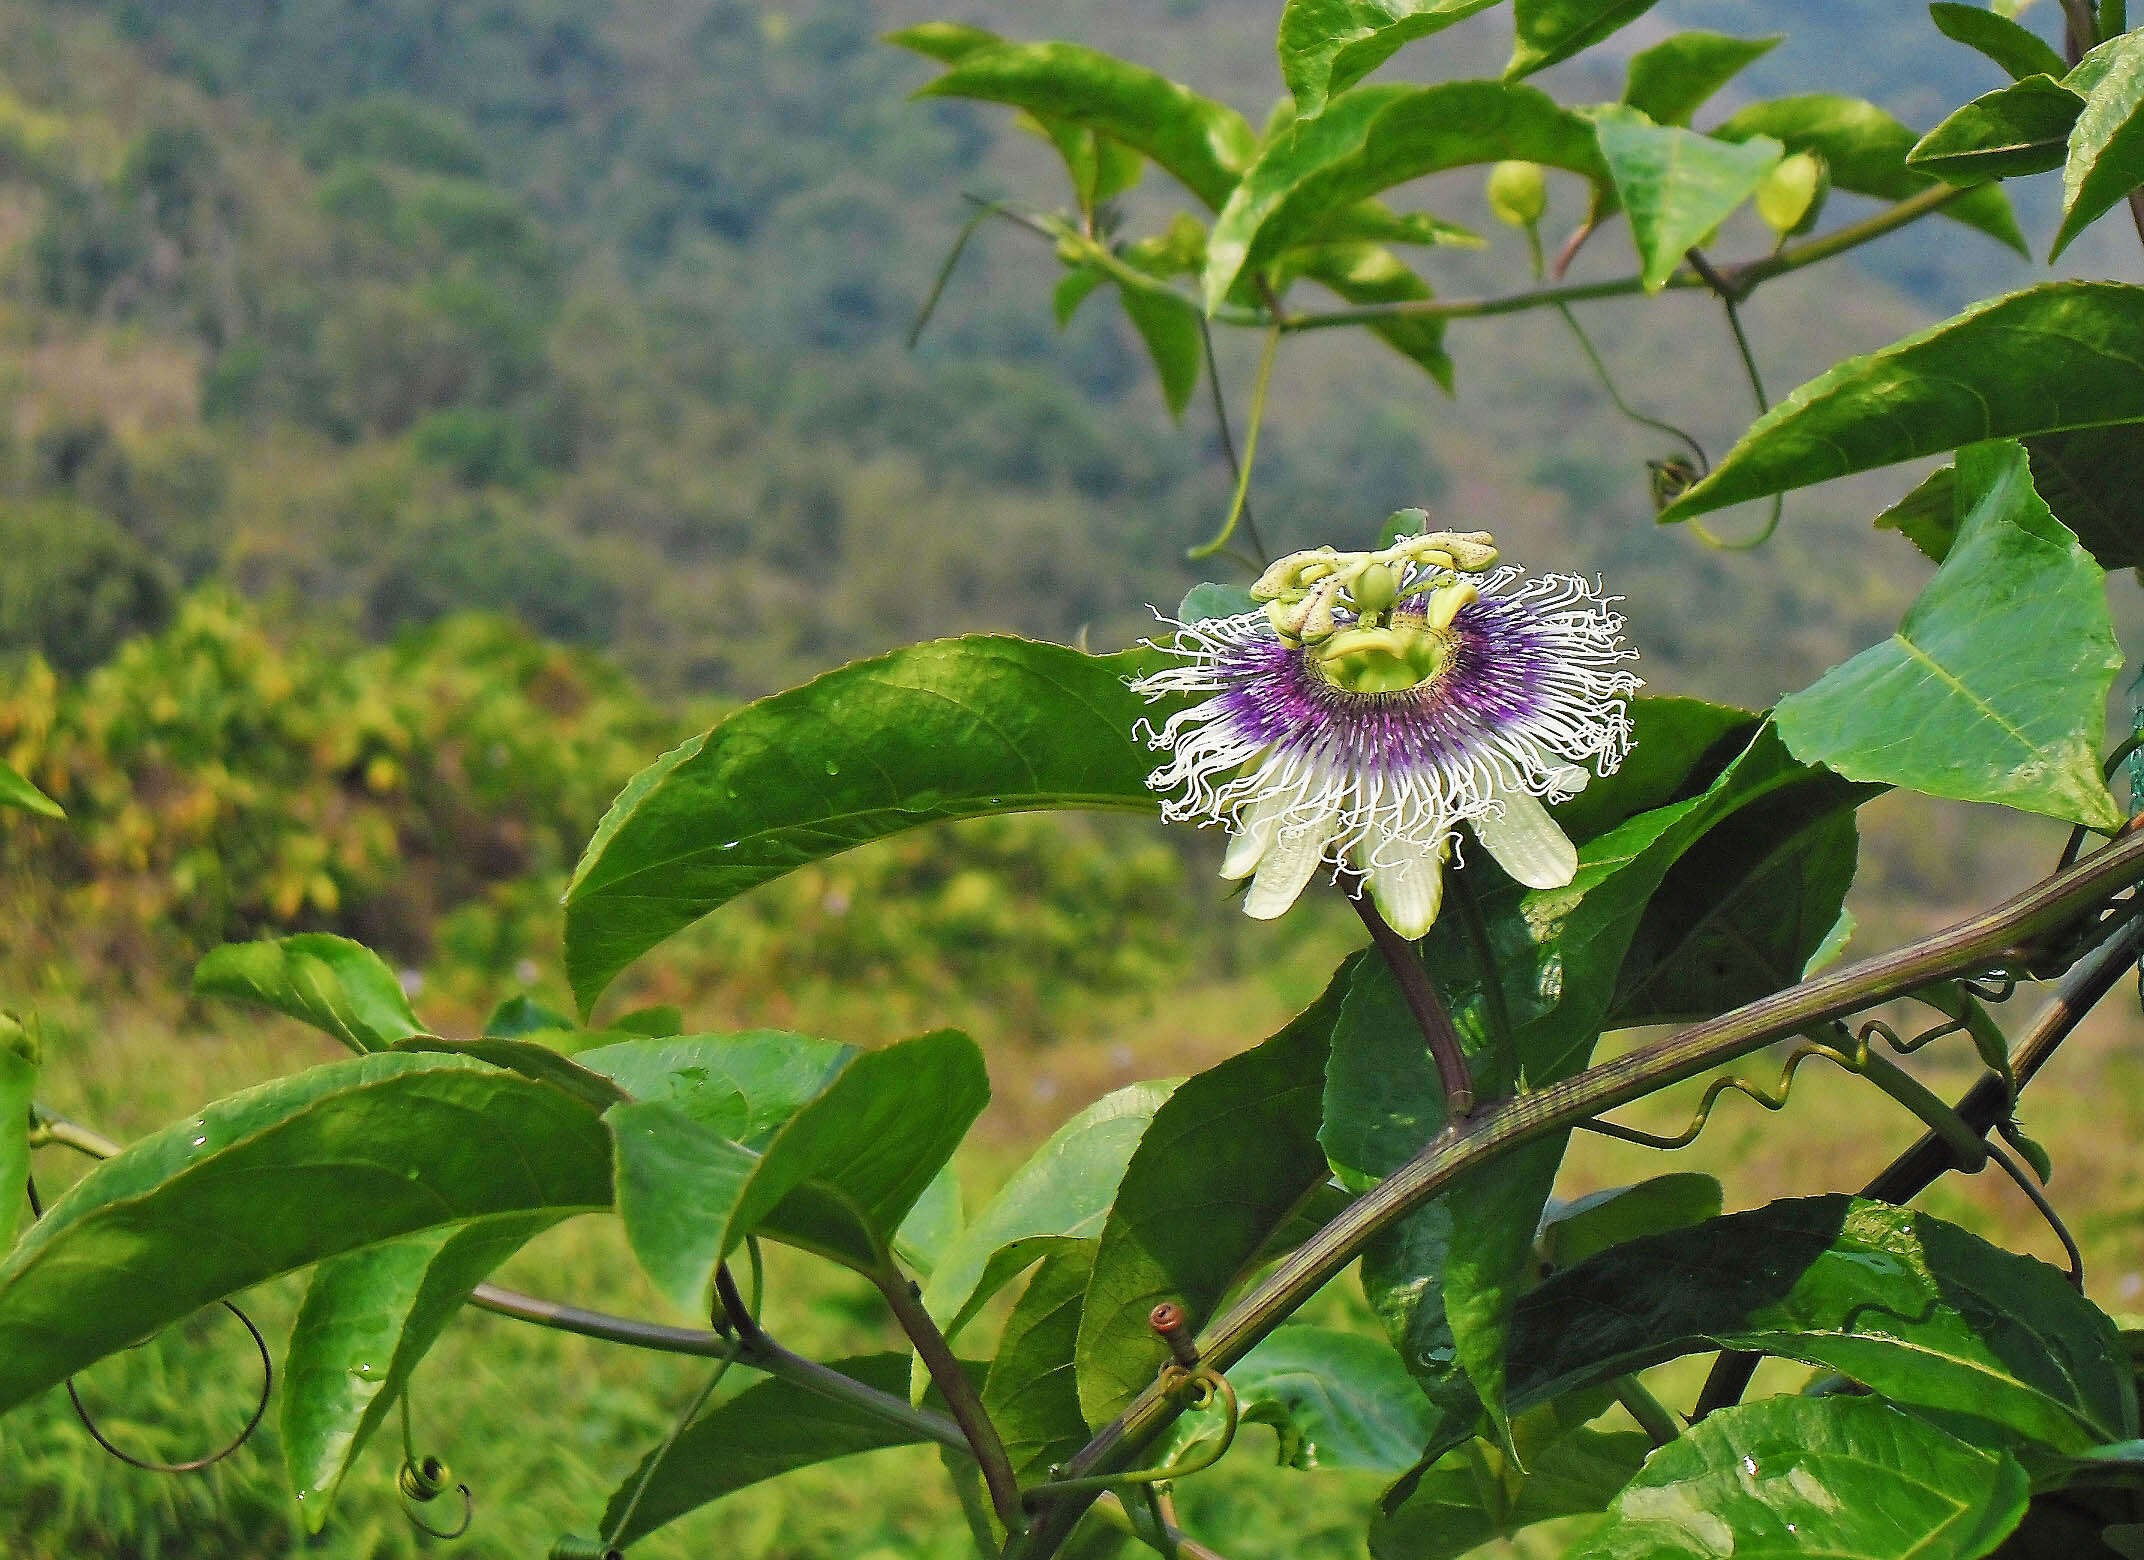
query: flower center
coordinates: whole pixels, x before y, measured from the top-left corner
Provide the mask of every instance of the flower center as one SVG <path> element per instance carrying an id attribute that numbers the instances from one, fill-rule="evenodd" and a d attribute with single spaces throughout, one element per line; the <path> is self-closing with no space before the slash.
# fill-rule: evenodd
<path id="1" fill-rule="evenodd" d="M 1448 630 L 1431 626 L 1421 618 L 1403 616 L 1387 626 L 1346 628 L 1308 650 L 1311 664 L 1331 685 L 1354 694 L 1402 693 L 1437 679 L 1451 660 L 1452 636 Z"/>

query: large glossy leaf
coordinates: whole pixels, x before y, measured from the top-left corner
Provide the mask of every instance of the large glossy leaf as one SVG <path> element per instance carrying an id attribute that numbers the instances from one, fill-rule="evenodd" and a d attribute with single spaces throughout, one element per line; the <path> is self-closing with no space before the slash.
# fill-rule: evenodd
<path id="1" fill-rule="evenodd" d="M 1661 513 L 1663 522 L 1679 521 L 1730 504 L 1983 441 L 2144 420 L 2144 288 L 2097 282 L 2056 282 L 1977 304 L 1954 318 L 1873 353 L 1847 360 L 1796 390 L 1756 422 L 1713 471 Z"/>
<path id="2" fill-rule="evenodd" d="M 859 1052 L 855 1047 L 780 1031 L 758 1030 L 731 1034 L 625 1041 L 580 1052 L 574 1059 L 579 1065 L 608 1079 L 635 1100 L 667 1104 L 707 1128 L 757 1150 L 808 1101 L 818 1096 Z"/>
<path id="3" fill-rule="evenodd" d="M 1514 1413 L 1683 1354 L 1718 1348 L 1747 1349 L 1830 1367 L 1903 1404 L 1980 1422 L 2009 1436 L 2034 1438 L 2071 1452 L 2134 1434 L 2136 1403 L 2113 1324 L 2044 1263 L 2002 1250 L 1927 1214 L 1839 1196 L 1791 1200 L 1622 1245 L 1549 1278 L 1517 1304 L 1510 1331 L 1509 1403 Z M 1454 1406 L 1427 1445 L 1435 1457 L 1472 1434 L 1476 1410 Z"/>
<path id="4" fill-rule="evenodd" d="M 623 967 L 665 938 L 746 890 L 824 856 L 924 823 L 1012 811 L 1078 807 L 1149 811 L 1156 803 L 1145 783 L 1152 759 L 1132 730 L 1152 709 L 1124 683 L 1148 664 L 1143 651 L 1104 658 L 1009 637 L 975 636 L 918 645 L 832 671 L 803 686 L 753 703 L 645 769 L 620 795 L 596 830 L 568 888 L 565 931 L 567 973 L 585 1010 Z"/>
<path id="5" fill-rule="evenodd" d="M 27 1216 L 27 1200 L 21 1193 L 28 1179 L 30 1156 L 28 1137 L 31 1108 L 41 1060 L 41 1047 L 35 1034 L 11 1013 L 0 1012 L 0 1252 L 4 1252 L 12 1243 L 21 1221 Z"/>
<path id="6" fill-rule="evenodd" d="M 2097 428 L 2064 431 L 2026 440 L 2033 486 L 2061 522 L 2107 571 L 2144 565 L 2144 488 L 2133 477 L 2144 465 L 2144 424 L 2126 423 Z"/>
<path id="7" fill-rule="evenodd" d="M 1171 1355 L 1147 1323 L 1150 1310 L 1165 1299 L 1181 1305 L 1195 1329 L 1301 1204 L 1326 1183 L 1329 1172 L 1317 1138 L 1326 1059 L 1343 990 L 1361 956 L 1349 959 L 1320 999 L 1272 1038 L 1185 1081 L 1161 1104 L 1131 1158 L 1102 1229 L 1079 1328 L 1077 1358 L 1080 1407 L 1091 1424 L 1103 1424 L 1149 1383 Z"/>
<path id="8" fill-rule="evenodd" d="M 867 1272 L 883 1269 L 895 1233 L 988 1101 L 988 1080 L 980 1053 L 965 1034 L 942 1030 L 849 1058 L 831 1081 L 777 1129 L 758 1152 L 702 1124 L 669 1102 L 641 1101 L 615 1107 L 603 1116 L 616 1143 L 618 1208 L 635 1255 L 658 1287 L 682 1308 L 698 1310 L 720 1261 L 755 1230 Z"/>
<path id="9" fill-rule="evenodd" d="M 1609 1519 L 1567 1553 L 1570 1560 L 1677 1560 L 1733 1554 L 1743 1559 L 1822 1555 L 1864 1560 L 1972 1560 L 1990 1552 L 2023 1516 L 2030 1489 L 2026 1474 L 2006 1452 L 1975 1447 L 1881 1401 L 1833 1395 L 1825 1398 L 1777 1397 L 1719 1412 L 1653 1456 L 1610 1509 Z"/>
<path id="10" fill-rule="evenodd" d="M 602 1528 L 621 1546 L 629 1545 L 667 1523 L 725 1495 L 800 1468 L 868 1451 L 921 1443 L 924 1438 L 912 1429 L 786 1379 L 767 1379 L 710 1406 L 687 1425 L 650 1474 L 653 1452 L 622 1482 L 605 1509 Z M 907 1366 L 905 1354 L 887 1353 L 829 1361 L 832 1370 L 890 1395 L 901 1392 Z M 629 1518 L 617 1527 L 636 1491 L 640 1493 Z"/>
<path id="11" fill-rule="evenodd" d="M 2072 821 L 2114 828 L 2124 816 L 2101 778 L 2099 756 L 2107 697 L 2123 659 L 2113 634 L 2103 589 L 2104 573 L 2033 491 L 2025 452 L 2008 440 L 1959 451 L 1958 494 L 1967 511 L 1946 560 L 1892 637 L 1781 702 L 1774 713 L 1782 735 L 1795 755 L 1843 774 L 1962 800 L 1996 802 Z M 2004 625 L 2000 637 L 1986 632 L 1991 621 Z"/>
<path id="12" fill-rule="evenodd" d="M 1631 56 L 1621 101 L 1646 115 L 1657 125 L 1688 125 L 1697 110 L 1741 71 L 1781 42 L 1782 35 L 1744 38 L 1695 29 L 1679 33 Z"/>
<path id="13" fill-rule="evenodd" d="M 1655 0 L 1515 0 L 1515 47 L 1505 72 L 1506 79 L 1518 79 L 1569 57 L 1601 41 L 1648 11 Z"/>
<path id="14" fill-rule="evenodd" d="M 1297 116 L 1307 119 L 1323 112 L 1329 98 L 1347 90 L 1408 42 L 1431 35 L 1490 6 L 1497 0 L 1287 0 L 1278 27 L 1277 46 L 1282 74 L 1294 98 Z"/>
<path id="15" fill-rule="evenodd" d="M 318 1533 L 326 1522 L 340 1482 L 409 1380 L 412 1372 L 478 1283 L 530 1239 L 559 1220 L 560 1214 L 544 1211 L 500 1215 L 422 1232 L 336 1257 L 316 1270 L 293 1327 L 284 1369 L 280 1425 L 286 1469 L 307 1530 Z"/>
<path id="16" fill-rule="evenodd" d="M 1128 1163 L 1155 1113 L 1176 1085 L 1172 1081 L 1137 1083 L 1103 1097 L 1059 1128 L 1004 1185 L 941 1255 L 922 1298 L 926 1309 L 949 1337 L 957 1334 L 995 1293 L 1059 1241 L 1097 1237 Z"/>
<path id="17" fill-rule="evenodd" d="M 1699 794 L 1747 747 L 1761 720 L 1754 712 L 1697 699 L 1668 696 L 1639 696 L 1630 702 L 1633 736 L 1630 751 L 1614 774 L 1593 779 L 1577 795 L 1554 807 L 1554 815 L 1568 836 L 1583 845 L 1631 817 Z"/>
<path id="18" fill-rule="evenodd" d="M 998 1428 L 1019 1481 L 1026 1485 L 1047 1478 L 1049 1468 L 1069 1459 L 1088 1440 L 1089 1428 L 1081 1412 L 1074 1362 L 1081 1313 L 1097 1243 L 1092 1239 L 1059 1241 L 1036 1270 L 1006 1322 L 983 1391 L 984 1408 Z"/>
<path id="19" fill-rule="evenodd" d="M 612 1080 L 577 1064 L 572 1058 L 542 1044 L 524 1040 L 485 1037 L 472 1040 L 454 1040 L 420 1034 L 397 1042 L 390 1049 L 399 1051 L 470 1056 L 564 1090 L 599 1113 L 628 1097 Z"/>
<path id="20" fill-rule="evenodd" d="M 1568 1268 L 1626 1241 L 1698 1224 L 1721 1215 L 1723 1190 L 1716 1178 L 1702 1173 L 1680 1172 L 1661 1175 L 1635 1184 L 1605 1189 L 1565 1203 L 1552 1201 L 1544 1214 L 1537 1242 L 1543 1261 L 1552 1269 Z"/>
<path id="21" fill-rule="evenodd" d="M 1601 152 L 1613 176 L 1620 202 L 1628 214 L 1639 253 L 1643 284 L 1649 292 L 1663 287 L 1690 248 L 1700 243 L 1756 189 L 1785 154 L 1779 143 L 1763 136 L 1727 143 L 1679 126 L 1655 125 L 1633 109 L 1603 110 L 1596 125 Z"/>
<path id="22" fill-rule="evenodd" d="M 224 945 L 211 950 L 195 967 L 192 990 L 198 995 L 218 996 L 264 1006 L 321 1029 L 359 1053 L 380 1050 L 423 1031 L 397 977 L 376 954 L 355 941 L 325 933 L 301 933 L 277 939 Z"/>
<path id="23" fill-rule="evenodd" d="M 1499 1447 L 1483 1443 L 1452 1453 L 1422 1475 L 1396 1509 L 1373 1518 L 1368 1541 L 1373 1560 L 1446 1560 L 1544 1521 L 1604 1510 L 1640 1468 L 1653 1445 L 1641 1432 L 1598 1432 L 1580 1427 L 1525 1450 L 1521 1467 Z"/>
<path id="24" fill-rule="evenodd" d="M 1351 1469 L 1397 1475 L 1414 1466 L 1433 1421 L 1431 1406 L 1392 1349 L 1374 1338 L 1324 1327 L 1296 1324 L 1276 1329 L 1227 1373 L 1237 1394 L 1244 1422 L 1271 1425 L 1279 1439 L 1280 1461 L 1297 1468 Z M 1176 1446 L 1189 1447 L 1219 1433 L 1212 1417 L 1186 1416 L 1177 1422 Z"/>
<path id="25" fill-rule="evenodd" d="M 2130 476 L 2144 461 L 2144 423 L 2124 423 L 2050 434 L 2025 440 L 2033 485 L 2053 513 L 2107 571 L 2144 565 L 2144 490 Z M 1954 467 L 1945 465 L 1875 519 L 1876 528 L 1901 531 L 1930 561 L 1942 562 L 1955 542 L 1958 524 Z"/>
<path id="26" fill-rule="evenodd" d="M 26 1235 L 0 1269 L 1 1413 L 112 1350 L 131 1345 L 210 1302 L 286 1271 L 377 1242 L 489 1215 L 545 1211 L 562 1215 L 611 1205 L 609 1147 L 595 1114 L 554 1088 L 462 1058 L 382 1053 L 321 1066 L 218 1101 L 195 1117 L 147 1137 L 85 1175 Z"/>
<path id="27" fill-rule="evenodd" d="M 0 807 L 14 808 L 50 818 L 65 818 L 64 809 L 6 764 L 0 762 Z"/>
<path id="28" fill-rule="evenodd" d="M 923 89 L 921 95 L 983 99 L 1024 109 L 1048 122 L 1068 123 L 1101 133 L 1145 155 L 1180 181 L 1210 207 L 1220 207 L 1251 158 L 1257 137 L 1241 115 L 1145 68 L 1070 42 L 1001 43 L 965 51 L 944 75 Z"/>
<path id="29" fill-rule="evenodd" d="M 1928 7 L 1934 23 L 1942 34 L 1981 52 L 2018 81 L 2038 74 L 2060 78 L 2068 68 L 2053 46 L 2009 16 L 1982 6 L 1937 0 Z"/>
<path id="30" fill-rule="evenodd" d="M 2097 70 L 2071 136 L 2064 168 L 2063 218 L 2049 253 L 2051 262 L 2086 227 L 2144 182 L 2144 32 L 2126 34 L 2095 50 Z"/>
<path id="31" fill-rule="evenodd" d="M 1972 100 L 1944 119 L 1915 146 L 1907 159 L 1910 166 L 1963 186 L 1986 180 L 2032 175 L 2064 165 L 2070 134 L 2084 106 L 2084 99 L 2047 75 L 2033 75 Z"/>
<path id="32" fill-rule="evenodd" d="M 1828 94 L 1807 94 L 1748 105 L 1713 130 L 1713 134 L 1730 141 L 1764 134 L 1783 143 L 1789 153 L 1810 152 L 1823 158 L 1835 188 L 1886 200 L 1902 200 L 1928 187 L 1934 179 L 1907 166 L 1906 159 L 1920 135 L 1884 111 L 1863 100 Z M 1941 215 L 1987 233 L 2022 254 L 2030 253 L 2001 188 L 1992 185 L 1957 196 L 1943 207 Z"/>
<path id="33" fill-rule="evenodd" d="M 1702 840 L 1675 867 L 1657 892 L 1632 942 L 1610 1020 L 1613 1027 L 1698 1020 L 1783 989 L 1803 978 L 1819 955 L 1839 952 L 1831 942 L 1857 869 L 1858 834 L 1852 812 L 1836 808 L 1827 792 L 1813 792 L 1811 798 L 1786 797 L 1778 806 L 1750 808 Z M 1806 817 L 1805 799 L 1818 803 L 1814 819 Z"/>
<path id="34" fill-rule="evenodd" d="M 1223 207 L 1209 236 L 1204 291 L 1209 310 L 1225 299 L 1239 278 L 1255 272 L 1287 249 L 1310 239 L 1333 214 L 1399 184 L 1450 168 L 1516 158 L 1567 169 L 1599 182 L 1607 179 L 1589 122 L 1533 88 L 1500 82 L 1460 81 L 1429 87 L 1394 85 L 1359 87 L 1334 99 L 1320 117 L 1298 123 L 1263 149 Z"/>

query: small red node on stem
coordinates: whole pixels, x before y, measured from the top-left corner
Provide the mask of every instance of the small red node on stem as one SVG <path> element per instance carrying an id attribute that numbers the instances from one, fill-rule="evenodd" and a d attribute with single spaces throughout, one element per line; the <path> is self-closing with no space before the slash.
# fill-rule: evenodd
<path id="1" fill-rule="evenodd" d="M 1188 1320 L 1182 1307 L 1174 1302 L 1162 1302 L 1153 1308 L 1149 1316 L 1150 1326 L 1167 1344 L 1177 1363 L 1187 1369 L 1194 1369 L 1199 1361 L 1198 1349 L 1188 1325 Z"/>

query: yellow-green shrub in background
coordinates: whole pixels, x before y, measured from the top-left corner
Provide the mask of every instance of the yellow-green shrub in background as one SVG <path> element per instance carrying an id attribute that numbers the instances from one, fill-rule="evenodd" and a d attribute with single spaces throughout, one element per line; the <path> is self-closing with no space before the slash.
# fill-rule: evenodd
<path id="1" fill-rule="evenodd" d="M 15 915 L 27 897 L 58 929 L 86 930 L 136 954 L 186 958 L 219 941 L 304 926 L 339 930 L 408 956 L 422 954 L 438 911 L 521 874 L 557 875 L 622 781 L 681 730 L 596 657 L 545 644 L 503 619 L 459 615 L 385 647 L 363 648 L 333 630 L 272 634 L 255 611 L 213 591 L 188 598 L 168 632 L 135 640 L 81 681 L 65 681 L 34 658 L 0 704 L 0 752 L 64 802 L 70 824 L 40 830 L 0 824 L 0 858 L 15 881 Z"/>
<path id="2" fill-rule="evenodd" d="M 582 844 L 612 797 L 641 765 L 720 711 L 664 712 L 597 654 L 547 643 L 505 618 L 462 613 L 375 647 L 333 627 L 294 628 L 219 590 L 185 597 L 167 631 L 131 640 L 105 665 L 75 680 L 30 657 L 0 699 L 0 756 L 67 807 L 65 824 L 0 813 L 0 938 L 20 976 L 55 959 L 82 974 L 132 972 L 147 989 L 181 990 L 189 963 L 216 942 L 302 929 L 337 930 L 429 973 L 441 1022 L 530 983 L 551 992 L 560 932 L 559 894 Z M 1173 979 L 1212 941 L 1180 912 L 1186 874 L 1177 851 L 1134 822 L 1014 816 L 916 832 L 820 863 L 749 895 L 651 959 L 641 981 L 714 1024 L 733 1014 L 824 1020 L 850 991 L 898 1009 L 907 998 L 984 1003 L 1011 1028 L 1041 1030 L 1058 995 L 1141 992 Z"/>

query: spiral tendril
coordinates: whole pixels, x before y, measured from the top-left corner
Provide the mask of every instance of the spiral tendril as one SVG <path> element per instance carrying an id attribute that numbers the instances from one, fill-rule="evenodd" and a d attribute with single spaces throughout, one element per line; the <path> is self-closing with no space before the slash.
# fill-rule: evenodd
<path id="1" fill-rule="evenodd" d="M 1711 1080 L 1682 1131 L 1664 1136 L 1600 1118 L 1577 1124 L 1581 1129 L 1666 1152 L 1689 1146 L 1703 1133 L 1719 1100 L 1729 1092 L 1739 1093 L 1769 1112 L 1785 1109 L 1802 1063 L 1814 1057 L 1826 1060 L 1849 1072 L 1868 1077 L 1877 1058 L 1872 1043 L 1879 1040 L 1894 1053 L 1905 1056 L 1958 1033 L 1971 1033 L 1984 1063 L 2014 1089 L 2007 1056 L 2000 1048 L 1999 1034 L 1992 1052 L 1986 1035 L 1974 1021 L 1978 1015 L 1970 1003 L 2004 1001 L 2014 992 L 2016 981 L 2005 976 L 1989 984 L 1969 979 L 1952 983 L 1962 999 L 1957 1013 L 1945 1012 L 1943 1021 L 1904 1039 L 1890 1024 L 1874 1018 L 1861 1024 L 1848 1048 L 1812 1037 L 1796 1047 L 1786 1058 L 1777 1083 L 1770 1087 L 1734 1073 Z M 1930 1119 L 1918 1106 L 1902 1100 L 1948 1138 L 1955 1123 Z M 1918 999 L 1943 1011 L 1933 992 L 1920 992 Z M 1838 1024 L 1839 1038 L 1846 1038 L 1845 1025 Z"/>
<path id="2" fill-rule="evenodd" d="M 177 1462 L 163 1462 L 134 1455 L 117 1445 L 103 1432 L 87 1409 L 71 1375 L 64 1384 L 76 1418 L 95 1444 L 114 1459 L 142 1471 L 160 1474 L 183 1474 L 203 1471 L 231 1456 L 249 1441 L 263 1421 L 272 1394 L 273 1366 L 271 1353 L 259 1326 L 235 1303 L 225 1299 L 218 1303 L 246 1329 L 259 1355 L 263 1374 L 259 1396 L 251 1415 L 235 1437 L 219 1449 L 201 1457 Z M 26 1180 L 26 1190 L 33 1219 L 43 1218 L 44 1209 L 33 1177 Z"/>

